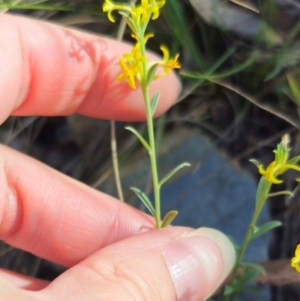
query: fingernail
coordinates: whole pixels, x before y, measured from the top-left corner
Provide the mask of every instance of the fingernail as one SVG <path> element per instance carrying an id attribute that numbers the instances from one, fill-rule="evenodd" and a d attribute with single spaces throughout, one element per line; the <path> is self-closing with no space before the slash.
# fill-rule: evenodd
<path id="1" fill-rule="evenodd" d="M 206 228 L 200 228 L 181 237 L 169 245 L 163 254 L 175 287 L 177 297 L 179 301 L 195 301 L 204 300 L 213 294 L 213 293 L 224 280 L 232 269 L 235 261 L 235 252 L 233 247 L 228 238 L 223 234 L 217 230 Z"/>

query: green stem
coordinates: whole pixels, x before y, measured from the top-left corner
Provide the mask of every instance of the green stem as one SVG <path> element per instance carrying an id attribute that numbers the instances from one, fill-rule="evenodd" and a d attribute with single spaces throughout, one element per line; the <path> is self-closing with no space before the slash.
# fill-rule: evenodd
<path id="1" fill-rule="evenodd" d="M 145 62 L 143 64 L 143 75 L 141 81 L 141 86 L 146 108 L 147 123 L 149 143 L 150 147 L 149 155 L 150 159 L 153 183 L 154 196 L 155 214 L 156 227 L 161 229 L 161 213 L 160 192 L 160 188 L 158 175 L 157 162 L 155 140 L 153 121 L 153 118 L 151 110 L 150 101 L 149 85 L 146 84 L 147 72 L 147 66 Z M 144 35 L 143 33 L 140 37 L 141 55 L 145 57 L 146 53 Z"/>
<path id="2" fill-rule="evenodd" d="M 256 205 L 254 214 L 253 215 L 249 225 L 248 229 L 237 258 L 234 268 L 232 272 L 231 281 L 229 284 L 231 286 L 236 277 L 239 269 L 242 263 L 243 258 L 246 250 L 251 240 L 251 237 L 256 226 L 256 223 L 259 217 L 260 213 L 267 198 L 272 184 L 268 182 L 266 182 L 265 186 L 262 192 L 261 196 Z M 230 299 L 231 294 L 230 294 L 225 297 L 225 301 L 229 301 Z"/>
<path id="3" fill-rule="evenodd" d="M 155 210 L 155 215 L 156 227 L 159 228 L 161 227 L 161 222 L 160 193 L 160 189 L 158 176 L 157 163 L 156 152 L 155 139 L 153 123 L 152 114 L 150 106 L 149 87 L 144 87 L 146 88 L 142 88 L 145 100 L 147 117 L 147 121 L 148 131 L 150 150 L 149 154 L 151 165 L 152 174 L 153 180 L 154 198 Z"/>

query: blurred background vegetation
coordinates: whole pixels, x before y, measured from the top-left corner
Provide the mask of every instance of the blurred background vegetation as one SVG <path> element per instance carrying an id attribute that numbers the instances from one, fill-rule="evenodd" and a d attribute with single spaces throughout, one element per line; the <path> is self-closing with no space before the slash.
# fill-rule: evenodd
<path id="1" fill-rule="evenodd" d="M 211 140 L 214 145 L 233 165 L 250 173 L 258 180 L 257 170 L 249 162 L 249 158 L 255 158 L 267 165 L 272 159 L 272 151 L 284 133 L 291 134 L 293 155 L 300 155 L 300 106 L 300 50 L 300 3 L 296 0 L 168 0 L 160 19 L 151 23 L 150 29 L 156 33 L 156 39 L 149 40 L 148 47 L 158 53 L 160 44 L 169 45 L 172 53 L 180 53 L 183 89 L 179 102 L 164 115 L 156 120 L 160 141 L 180 128 L 199 131 Z M 1 142 L 30 155 L 67 174 L 96 188 L 105 189 L 105 185 L 112 177 L 110 142 L 110 122 L 79 116 L 49 118 L 43 117 L 9 118 L 0 128 Z M 86 0 L 46 1 L 15 1 L 1 0 L 0 7 L 3 13 L 23 14 L 27 16 L 115 37 L 118 29 L 116 25 L 109 22 L 101 10 L 103 1 Z M 269 250 L 269 257 L 272 262 L 292 257 L 296 246 L 300 241 L 300 223 L 299 196 L 296 192 L 294 198 L 275 198 L 269 205 L 271 216 L 283 222 L 283 226 L 274 232 Z M 0 263 L 2 267 L 46 279 L 54 279 L 64 268 L 2 244 Z M 300 298 L 298 280 L 292 275 L 282 275 L 277 283 L 272 277 L 272 273 L 278 274 L 282 268 L 274 268 L 271 262 L 270 275 L 263 280 L 272 285 L 271 300 L 296 300 Z M 140 147 L 133 137 L 124 130 L 124 124 L 117 123 L 116 131 L 121 165 Z M 287 175 L 285 179 L 286 189 L 295 190 L 296 183 Z M 130 40 L 130 33 L 126 31 L 124 39 Z M 143 132 L 145 125 L 141 122 L 138 126 Z M 285 267 L 289 261 L 282 261 Z M 134 201 L 127 197 L 128 202 Z"/>

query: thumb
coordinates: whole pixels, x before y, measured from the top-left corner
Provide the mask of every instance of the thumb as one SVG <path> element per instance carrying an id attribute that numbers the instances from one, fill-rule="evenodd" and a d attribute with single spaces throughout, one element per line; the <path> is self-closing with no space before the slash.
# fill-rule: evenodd
<path id="1" fill-rule="evenodd" d="M 235 255 L 233 246 L 225 235 L 213 229 L 203 228 L 196 230 L 180 227 L 171 227 L 163 229 L 150 231 L 124 240 L 106 247 L 89 257 L 79 264 L 70 269 L 46 288 L 43 293 L 47 292 L 50 299 L 58 296 L 63 300 L 103 300 L 118 301 L 123 300 L 146 301 L 204 301 L 217 289 L 229 273 L 234 263 Z"/>

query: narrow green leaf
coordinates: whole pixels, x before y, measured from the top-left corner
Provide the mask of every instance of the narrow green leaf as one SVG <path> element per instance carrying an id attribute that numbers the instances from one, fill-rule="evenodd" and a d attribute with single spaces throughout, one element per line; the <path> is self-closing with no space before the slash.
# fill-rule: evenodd
<path id="1" fill-rule="evenodd" d="M 159 183 L 160 187 L 161 186 L 168 180 L 177 172 L 184 167 L 188 167 L 191 166 L 190 163 L 185 162 L 181 164 L 176 167 L 167 174 Z"/>
<path id="2" fill-rule="evenodd" d="M 235 74 L 243 70 L 254 63 L 256 60 L 259 54 L 258 51 L 254 51 L 245 62 L 241 63 L 241 64 L 234 67 L 219 74 L 209 75 L 205 75 L 203 76 L 211 80 L 214 80 L 230 76 L 230 75 Z"/>
<path id="3" fill-rule="evenodd" d="M 147 196 L 139 189 L 135 187 L 130 187 L 131 190 L 135 192 L 135 193 L 152 215 L 155 216 L 155 210 L 152 204 Z"/>
<path id="4" fill-rule="evenodd" d="M 172 223 L 172 222 L 178 214 L 178 211 L 172 210 L 168 212 L 163 219 L 162 224 L 161 222 L 161 226 L 162 228 L 166 227 Z"/>
<path id="5" fill-rule="evenodd" d="M 249 161 L 254 164 L 258 169 L 261 164 L 258 160 L 254 159 L 250 159 Z"/>
<path id="6" fill-rule="evenodd" d="M 260 201 L 262 200 L 262 195 L 265 189 L 265 187 L 267 184 L 267 183 L 264 177 L 261 177 L 261 178 L 258 185 L 256 195 L 256 206 L 258 206 Z"/>
<path id="7" fill-rule="evenodd" d="M 135 24 L 132 19 L 131 19 L 127 13 L 120 11 L 119 10 L 119 14 L 122 15 L 122 16 L 125 20 L 127 24 L 133 32 L 137 32 L 137 30 Z"/>
<path id="8" fill-rule="evenodd" d="M 127 22 L 127 19 L 131 19 L 129 16 L 128 12 L 118 11 L 119 14 L 123 17 L 124 17 L 124 18 Z"/>
<path id="9" fill-rule="evenodd" d="M 228 51 L 213 63 L 205 73 L 205 74 L 210 75 L 212 74 L 236 51 L 236 47 L 231 47 Z M 186 75 L 187 77 L 197 78 L 198 80 L 194 87 L 192 88 L 194 89 L 202 84 L 205 80 L 206 79 L 199 79 L 199 77 L 197 75 L 196 77 L 192 74 L 187 72 L 179 72 L 183 75 Z"/>
<path id="10" fill-rule="evenodd" d="M 153 96 L 150 103 L 152 117 L 154 114 L 160 97 L 160 93 L 158 92 L 156 92 Z"/>
<path id="11" fill-rule="evenodd" d="M 131 126 L 127 126 L 124 128 L 130 131 L 134 134 L 135 134 L 135 135 L 146 149 L 149 153 L 151 149 L 150 148 L 150 147 L 143 137 L 132 127 Z"/>
<path id="12" fill-rule="evenodd" d="M 234 67 L 219 74 L 202 74 L 198 73 L 194 74 L 184 72 L 183 75 L 188 77 L 202 79 L 212 80 L 216 80 L 222 78 L 227 77 L 233 74 L 235 74 L 243 70 L 254 63 L 257 58 L 258 54 L 258 52 L 254 51 L 250 57 L 244 62 L 239 65 Z"/>
<path id="13" fill-rule="evenodd" d="M 296 165 L 300 159 L 300 156 L 297 156 L 292 158 L 285 163 L 288 165 Z"/>
<path id="14" fill-rule="evenodd" d="M 270 221 L 259 227 L 254 231 L 251 237 L 251 239 L 254 239 L 271 230 L 282 225 L 283 224 L 279 221 Z"/>
<path id="15" fill-rule="evenodd" d="M 281 192 L 270 193 L 268 194 L 268 198 L 274 197 L 282 195 L 290 195 L 288 196 L 292 197 L 294 196 L 293 192 L 289 191 L 279 191 Z"/>
<path id="16" fill-rule="evenodd" d="M 243 290 L 248 282 L 249 282 L 254 279 L 255 276 L 258 275 L 258 272 L 259 271 L 251 269 L 253 270 L 248 270 L 244 272 L 243 272 L 242 276 L 238 279 L 237 280 L 232 287 L 232 288 L 235 293 Z"/>
<path id="17" fill-rule="evenodd" d="M 200 80 L 203 78 L 196 73 L 194 73 L 183 71 L 181 71 L 180 74 L 186 77 L 194 79 L 198 79 Z"/>
<path id="18" fill-rule="evenodd" d="M 157 70 L 158 64 L 157 62 L 156 64 L 152 65 L 148 71 L 146 81 L 146 85 L 150 85 L 150 84 L 153 80 Z"/>
<path id="19" fill-rule="evenodd" d="M 210 75 L 211 74 L 221 66 L 231 55 L 235 53 L 237 48 L 236 46 L 233 46 L 226 51 L 220 58 L 216 60 L 206 73 L 206 74 Z"/>
<path id="20" fill-rule="evenodd" d="M 264 275 L 266 274 L 266 272 L 264 268 L 264 267 L 259 264 L 255 263 L 247 263 L 243 262 L 241 265 L 247 268 L 249 268 L 255 270 Z"/>

